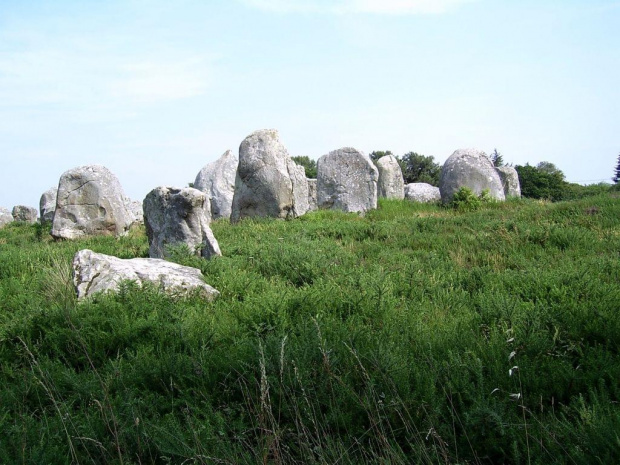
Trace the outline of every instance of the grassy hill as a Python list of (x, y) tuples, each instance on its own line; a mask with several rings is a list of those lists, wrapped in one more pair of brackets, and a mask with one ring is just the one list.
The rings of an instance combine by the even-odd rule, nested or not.
[(140, 290), (128, 283), (118, 295), (103, 296), (77, 304), (71, 281), (71, 258), (83, 247), (122, 258), (147, 257), (148, 243), (141, 229), (124, 238), (93, 238), (70, 242), (53, 242), (43, 226), (12, 225), (0, 230), (0, 463), (236, 464), (479, 463), (620, 463), (620, 198), (608, 195), (553, 204), (522, 200), (489, 205), (468, 213), (402, 201), (384, 201), (365, 217), (321, 210), (292, 221), (257, 220), (238, 223), (215, 222), (212, 227), (225, 256), (207, 262), (177, 250), (174, 261), (199, 268), (222, 296), (211, 304), (194, 297), (176, 301), (149, 288)]

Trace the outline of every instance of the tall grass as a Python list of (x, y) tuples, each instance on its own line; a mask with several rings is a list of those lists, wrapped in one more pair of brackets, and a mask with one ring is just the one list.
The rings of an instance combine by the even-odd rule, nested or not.
[(12, 225), (0, 230), (0, 463), (223, 463), (227, 464), (486, 463), (617, 463), (620, 459), (620, 319), (620, 199), (607, 195), (553, 204), (523, 200), (481, 205), (475, 212), (464, 212), (401, 201), (385, 201), (364, 216), (322, 210), (291, 221), (244, 220), (234, 226), (218, 220), (212, 226), (225, 256), (208, 261), (177, 251), (174, 261), (199, 268), (222, 295), (216, 302), (205, 302), (194, 296), (178, 300), (127, 282), (117, 295), (103, 295), (78, 304), (71, 289), (70, 262), (75, 251), (85, 248), (125, 258), (148, 255), (145, 233), (137, 229), (127, 238), (93, 238), (70, 242), (54, 242), (36, 226)]

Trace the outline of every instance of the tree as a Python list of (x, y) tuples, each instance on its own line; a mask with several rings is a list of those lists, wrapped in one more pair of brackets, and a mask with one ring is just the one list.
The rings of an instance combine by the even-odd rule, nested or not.
[(614, 177), (612, 179), (613, 182), (620, 185), (620, 153), (618, 156), (617, 165), (616, 165)]
[(528, 164), (524, 166), (517, 165), (515, 168), (519, 176), (522, 196), (537, 199), (548, 199), (554, 201), (562, 200), (565, 195), (566, 188), (568, 184), (564, 180), (564, 174), (554, 164), (547, 162), (541, 162), (535, 167)]
[(503, 156), (498, 152), (496, 147), (490, 157), (491, 161), (492, 161), (494, 166), (497, 167), (503, 166), (504, 162), (503, 160)]
[(369, 156), (375, 165), (376, 165), (376, 163), (381, 157), (389, 155), (393, 155), (392, 151), (387, 150), (389, 151), (374, 151), (369, 154)]
[(307, 156), (295, 156), (291, 157), (294, 162), (299, 165), (303, 166), (305, 170), (305, 174), (307, 178), (315, 179), (317, 176), (317, 164), (316, 160), (311, 159)]
[(438, 187), (441, 168), (441, 166), (435, 162), (433, 156), (426, 156), (413, 152), (409, 152), (398, 159), (403, 173), (405, 184), (412, 183), (427, 183)]
[(565, 177), (563, 173), (560, 169), (556, 167), (556, 165), (550, 162), (544, 161), (537, 163), (536, 168), (540, 171), (547, 174), (552, 175), (560, 176), (563, 181)]

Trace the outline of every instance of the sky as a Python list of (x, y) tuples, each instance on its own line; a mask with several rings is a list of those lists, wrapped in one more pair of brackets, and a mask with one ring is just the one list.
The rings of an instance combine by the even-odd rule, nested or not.
[(411, 151), (433, 156), (441, 164), (458, 148), (477, 148), (490, 154), (496, 147), (506, 163), (520, 164), (550, 161), (560, 168), (570, 182), (591, 183), (610, 180), (620, 152), (620, 0), (274, 0), (105, 0), (0, 0), (0, 206), (10, 209), (17, 204), (38, 207), (41, 194), (56, 183), (63, 172), (78, 166), (96, 164), (107, 166), (119, 179), (127, 196), (140, 201), (156, 186), (188, 186), (203, 166), (230, 149), (236, 151), (244, 138), (257, 129), (276, 128), (290, 154), (315, 158), (348, 145), (364, 152), (389, 149), (398, 156)]

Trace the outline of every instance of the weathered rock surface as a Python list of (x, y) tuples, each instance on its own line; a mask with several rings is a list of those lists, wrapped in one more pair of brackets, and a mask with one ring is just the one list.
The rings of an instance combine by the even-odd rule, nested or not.
[(51, 235), (57, 238), (72, 239), (92, 235), (110, 235), (121, 236), (126, 234), (132, 222), (132, 215), (127, 209), (123, 190), (116, 176), (103, 166), (97, 165), (92, 165), (74, 168), (63, 173), (60, 179), (58, 188), (56, 209), (52, 225)]
[(56, 208), (58, 186), (53, 186), (42, 194), (39, 202), (40, 220), (42, 222), (53, 222), (54, 213)]
[(210, 200), (211, 219), (226, 218), (231, 218), (233, 197), (234, 197), (236, 173), (240, 158), (229, 149), (217, 160), (204, 166), (196, 177), (193, 187), (205, 193)]
[(393, 199), (404, 199), (404, 180), (401, 167), (400, 166), (397, 159), (392, 155), (387, 155), (382, 157), (377, 161), (378, 175), (378, 197)]
[(126, 197), (125, 201), (126, 207), (131, 216), (132, 224), (144, 224), (143, 210), (143, 206), (142, 201), (136, 200), (132, 200)]
[(13, 219), (17, 222), (33, 223), (37, 223), (38, 213), (38, 209), (31, 207), (22, 205), (18, 205), (13, 207), (12, 212)]
[(309, 211), (314, 211), (318, 209), (317, 198), (317, 179), (307, 178), (308, 188), (308, 201)]
[(145, 198), (143, 204), (145, 225), (150, 247), (148, 255), (152, 258), (163, 258), (169, 254), (169, 247), (185, 245), (197, 255), (207, 258), (222, 255), (219, 246), (209, 226), (210, 220), (208, 201), (205, 193), (193, 188), (178, 188), (161, 186), (152, 190)]
[(501, 166), (495, 168), (499, 175), (501, 182), (503, 186), (505, 197), (520, 197), (521, 195), (520, 181), (519, 180), (518, 173), (514, 167), (508, 166)]
[(194, 292), (199, 292), (208, 300), (213, 300), (219, 295), (218, 291), (204, 282), (203, 276), (200, 270), (157, 259), (138, 258), (130, 259), (121, 259), (112, 256), (101, 254), (86, 249), (76, 252), (73, 261), (73, 282), (79, 299), (83, 299), (100, 292), (115, 292), (119, 290), (119, 286), (122, 281), (129, 280), (133, 281), (140, 286), (146, 282), (152, 283), (160, 288), (164, 292), (180, 296)]
[(480, 195), (487, 188), (491, 197), (500, 200), (505, 200), (504, 190), (500, 178), (491, 161), (483, 152), (473, 149), (458, 149), (445, 162), (441, 171), (439, 186), (443, 203), (449, 203), (456, 192), (463, 187), (469, 187), (476, 195)]
[(0, 228), (1, 228), (14, 221), (13, 215), (7, 209), (0, 207)]
[(424, 203), (439, 202), (441, 199), (440, 188), (426, 183), (410, 183), (405, 186), (405, 198), (411, 201)]
[(308, 207), (307, 196), (307, 181), (302, 167), (298, 167), (290, 157), (288, 151), (280, 141), (277, 130), (258, 130), (248, 136), (241, 144), (239, 150), (239, 162), (236, 176), (231, 218), (233, 222), (246, 217), (259, 217), (292, 218), (300, 216), (306, 213)]
[(338, 209), (347, 212), (363, 212), (377, 207), (377, 191), (378, 171), (369, 157), (353, 148), (347, 147), (331, 152), (319, 158), (317, 162), (317, 195), (318, 207), (322, 209)]

